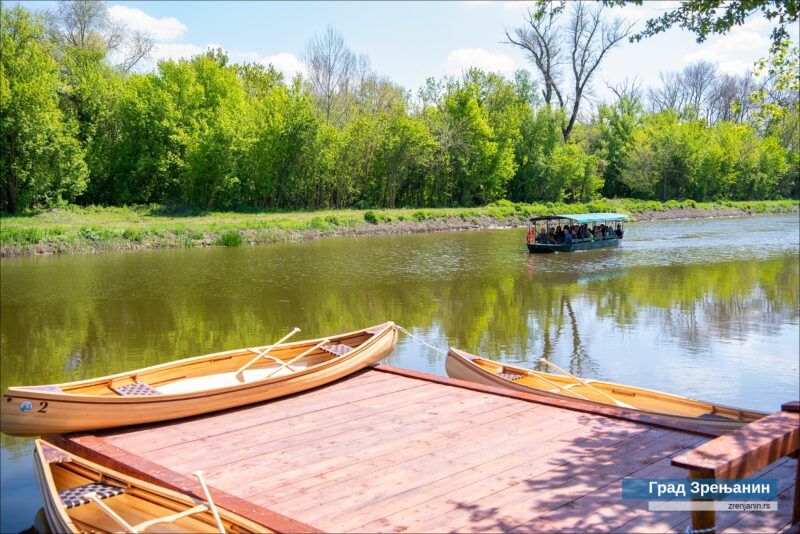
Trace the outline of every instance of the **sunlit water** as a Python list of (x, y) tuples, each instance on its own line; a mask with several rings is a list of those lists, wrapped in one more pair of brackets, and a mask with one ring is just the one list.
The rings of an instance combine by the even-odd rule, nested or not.
[[(611, 380), (749, 408), (775, 411), (782, 402), (800, 397), (798, 376), (800, 244), (797, 216), (697, 221), (678, 221), (629, 225), (623, 245), (617, 249), (553, 255), (528, 255), (522, 229), (361, 238), (341, 238), (257, 247), (174, 250), (1, 260), (0, 349), (2, 356), (1, 386), (63, 382), (117, 372), (200, 354), (269, 343), (298, 325), (306, 337), (317, 337), (393, 320), (438, 347), (455, 346), (483, 356), (533, 367), (542, 355), (582, 376)], [(41, 503), (30, 458), (31, 440), (2, 436), (1, 532), (27, 529)], [(402, 336), (387, 364), (444, 375), (444, 356)]]

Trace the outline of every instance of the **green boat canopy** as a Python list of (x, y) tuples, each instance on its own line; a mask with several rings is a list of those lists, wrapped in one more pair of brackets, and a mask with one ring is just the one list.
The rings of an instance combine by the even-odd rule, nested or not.
[(566, 219), (574, 221), (580, 224), (596, 223), (600, 222), (617, 221), (624, 221), (628, 219), (627, 215), (616, 213), (592, 213), (588, 214), (566, 214), (547, 216), (534, 217), (529, 220), (532, 222), (547, 220), (555, 220)]

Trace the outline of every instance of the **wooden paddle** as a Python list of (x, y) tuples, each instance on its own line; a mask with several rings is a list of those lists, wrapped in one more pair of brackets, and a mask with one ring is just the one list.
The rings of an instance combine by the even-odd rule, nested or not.
[(593, 386), (588, 382), (583, 379), (572, 374), (556, 365), (544, 358), (541, 358), (540, 361), (554, 368), (573, 379), (582, 385), (591, 389), (612, 401), (618, 406), (632, 409), (636, 408), (613, 397)]
[(225, 534), (225, 530), (214, 503), (203, 476), (203, 471), (197, 470), (191, 474), (198, 479), (206, 498), (208, 507), (212, 514), (219, 529), (220, 534)]
[(235, 376), (239, 382), (244, 382), (243, 372), (261, 358), (268, 354), (270, 351), (290, 337), (297, 333), (301, 331), (298, 327), (294, 327), (292, 331), (277, 342), (270, 346), (247, 363), (235, 372)]
[(325, 344), (329, 342), (328, 338), (324, 339), (314, 346), (308, 349), (288, 362), (284, 364), (265, 376), (264, 379), (272, 376), (281, 370), (287, 367), (316, 350)]
[(98, 498), (95, 492), (90, 492), (83, 495), (88, 499), (98, 505), (102, 511), (106, 513), (110, 518), (124, 529), (124, 532), (136, 533), (137, 531), (134, 526), (132, 526), (106, 505)]
[(531, 371), (531, 376), (532, 376), (554, 386), (558, 389), (564, 390), (566, 392), (577, 397), (585, 400), (589, 400), (584, 396), (577, 392), (573, 391), (568, 388), (550, 380), (535, 371)]

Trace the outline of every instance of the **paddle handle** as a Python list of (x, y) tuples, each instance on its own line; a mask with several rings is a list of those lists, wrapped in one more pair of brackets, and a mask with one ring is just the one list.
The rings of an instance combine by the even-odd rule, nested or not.
[(282, 343), (287, 339), (302, 330), (294, 326), (293, 330), (278, 341), (260, 353), (236, 371), (235, 375), (238, 380), (242, 381), (243, 372), (261, 358), (267, 354), (274, 348)]
[(220, 534), (225, 534), (225, 530), (219, 515), (215, 504), (214, 503), (204, 478), (202, 470), (198, 470), (192, 473), (198, 480), (207, 500), (207, 504), (213, 516), (219, 530)]

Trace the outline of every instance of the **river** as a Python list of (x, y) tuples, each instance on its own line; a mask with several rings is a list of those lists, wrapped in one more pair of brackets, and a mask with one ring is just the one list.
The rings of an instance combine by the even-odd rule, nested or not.
[[(641, 386), (732, 405), (771, 411), (799, 395), (800, 232), (796, 215), (629, 224), (623, 245), (617, 249), (553, 255), (528, 255), (522, 229), (332, 239), (254, 247), (164, 250), (55, 257), (21, 257), (0, 260), (0, 386), (56, 383), (103, 375), (199, 354), (270, 343), (298, 325), (303, 331), (298, 337), (318, 337), (393, 320), (436, 347), (456, 346), (481, 356), (535, 367), (542, 355), (579, 375)], [(31, 440), (2, 435), (0, 483), (0, 532), (11, 532), (29, 527), (41, 503), (32, 467)], [(384, 363), (444, 375), (444, 356), (401, 334), (397, 348)]]

